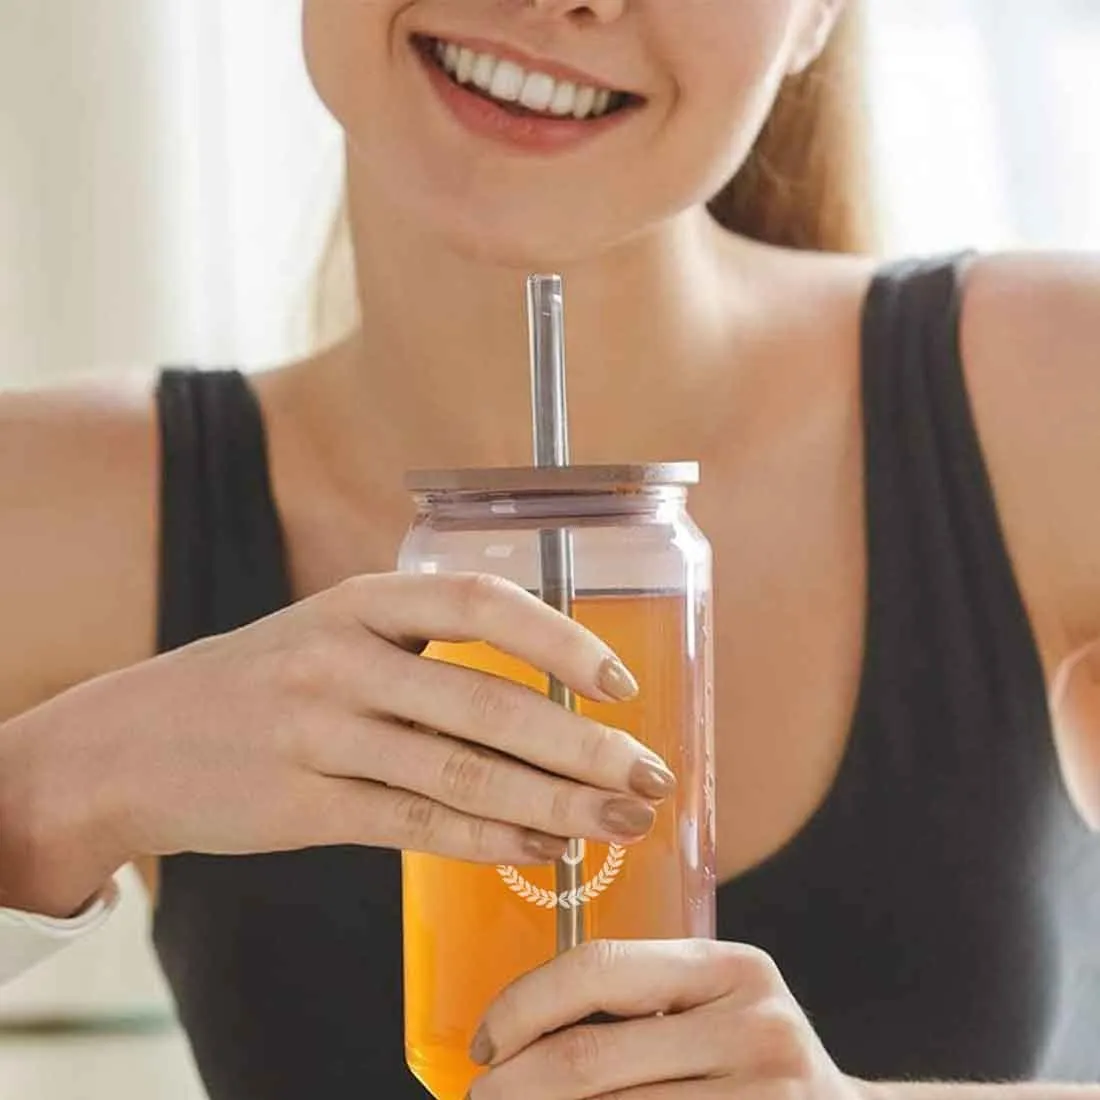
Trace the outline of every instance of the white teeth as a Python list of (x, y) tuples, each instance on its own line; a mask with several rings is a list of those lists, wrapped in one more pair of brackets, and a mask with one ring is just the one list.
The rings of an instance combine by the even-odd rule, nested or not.
[(573, 112), (574, 118), (583, 119), (592, 113), (595, 104), (597, 93), (595, 89), (589, 86), (582, 86), (577, 93), (576, 100)]
[(550, 113), (557, 116), (564, 116), (572, 114), (575, 106), (577, 90), (576, 85), (571, 82), (559, 82), (556, 87), (549, 108)]
[(466, 83), (470, 80), (474, 67), (476, 55), (469, 48), (461, 48), (459, 52), (458, 62), (456, 72), (456, 77), (460, 83)]
[(531, 73), (527, 77), (519, 98), (519, 102), (530, 110), (544, 112), (549, 107), (554, 96), (555, 88), (555, 81), (548, 75), (541, 73)]
[(494, 71), (496, 67), (496, 59), (487, 54), (479, 54), (476, 59), (472, 78), (475, 85), (487, 93), (491, 87)]
[(493, 97), (506, 102), (517, 102), (525, 82), (526, 74), (521, 67), (508, 60), (501, 60), (497, 65), (489, 91)]
[(525, 70), (515, 62), (498, 58), (489, 53), (476, 53), (469, 48), (436, 40), (433, 51), (442, 66), (459, 84), (471, 84), (495, 98), (508, 103), (518, 103), (529, 110), (562, 118), (570, 116), (580, 120), (602, 116), (610, 110), (613, 99), (612, 90), (556, 79), (545, 73)]

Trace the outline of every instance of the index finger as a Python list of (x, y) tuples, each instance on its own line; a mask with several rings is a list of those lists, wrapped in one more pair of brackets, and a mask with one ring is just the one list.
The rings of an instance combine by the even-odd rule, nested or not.
[(510, 581), (492, 574), (458, 573), (425, 576), (393, 573), (353, 578), (339, 586), (345, 606), (365, 628), (401, 647), (416, 650), (418, 641), (425, 639), (442, 642), (484, 642), (553, 676), (577, 692), (593, 700), (619, 702), (630, 700), (638, 694), (639, 684), (618, 655), (598, 636)]

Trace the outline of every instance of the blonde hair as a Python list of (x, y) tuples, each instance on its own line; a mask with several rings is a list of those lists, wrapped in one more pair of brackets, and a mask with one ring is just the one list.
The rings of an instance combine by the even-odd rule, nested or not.
[(862, 4), (856, 0), (850, 0), (822, 54), (806, 71), (787, 80), (746, 163), (709, 206), (717, 221), (730, 231), (778, 246), (805, 250), (848, 253), (873, 252), (879, 246), (867, 145), (868, 129), (864, 91)]
[[(862, 0), (850, 0), (822, 54), (806, 71), (787, 80), (745, 165), (708, 206), (718, 222), (732, 232), (781, 247), (824, 252), (870, 253), (878, 247), (872, 183), (867, 150), (867, 126), (862, 61), (863, 35)], [(322, 251), (314, 287), (312, 328), (319, 342), (326, 343), (346, 333), (356, 323), (358, 312), (350, 229), (346, 200), (341, 202)]]

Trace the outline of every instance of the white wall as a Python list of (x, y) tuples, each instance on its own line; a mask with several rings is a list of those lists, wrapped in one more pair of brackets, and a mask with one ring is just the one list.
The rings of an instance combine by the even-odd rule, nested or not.
[(1100, 4), (1093, 0), (869, 0), (871, 96), (879, 170), (891, 249), (900, 253), (970, 247), (1036, 247), (1065, 249), (1100, 248), (1100, 134), (1094, 121), (1100, 99)]
[(299, 0), (233, 0), (232, 4), (183, 0), (0, 0), (0, 377), (0, 383), (36, 382), (72, 374), (152, 367), (166, 361), (254, 363), (282, 358), (290, 348), (288, 316), (329, 208), (337, 173), (338, 134), (311, 95), (298, 51)]

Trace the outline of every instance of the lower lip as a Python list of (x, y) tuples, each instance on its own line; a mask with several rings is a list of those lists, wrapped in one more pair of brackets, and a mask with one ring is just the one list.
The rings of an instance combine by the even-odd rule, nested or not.
[(516, 115), (455, 82), (414, 44), (413, 48), (425, 70), (432, 85), (453, 116), (470, 132), (520, 151), (544, 154), (565, 151), (605, 133), (624, 122), (634, 109), (628, 107), (591, 120), (544, 118), (532, 115)]

